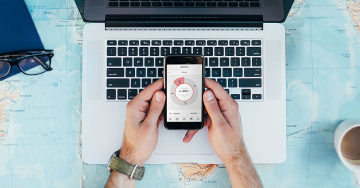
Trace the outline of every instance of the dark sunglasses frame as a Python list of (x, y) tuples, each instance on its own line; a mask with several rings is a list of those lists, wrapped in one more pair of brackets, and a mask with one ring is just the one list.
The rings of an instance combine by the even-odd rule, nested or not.
[[(3, 54), (0, 54), (0, 61), (2, 61), (10, 63), (11, 66), (8, 72), (5, 76), (1, 77), (0, 78), (5, 78), (11, 71), (13, 65), (16, 65), (19, 69), (22, 72), (27, 75), (38, 75), (43, 73), (47, 71), (51, 71), (52, 70), (51, 65), (51, 59), (54, 55), (53, 50), (30, 50), (26, 51), (20, 51)], [(40, 60), (42, 59), (35, 56), (43, 56), (45, 55), (49, 57), (49, 65), (47, 69), (43, 72), (35, 74), (28, 74), (19, 66), (19, 62), (24, 59), (31, 57), (33, 57), (39, 61), (40, 63), (44, 61)], [(1, 58), (5, 56), (19, 56), (17, 57), (16, 57), (8, 59), (3, 59)]]

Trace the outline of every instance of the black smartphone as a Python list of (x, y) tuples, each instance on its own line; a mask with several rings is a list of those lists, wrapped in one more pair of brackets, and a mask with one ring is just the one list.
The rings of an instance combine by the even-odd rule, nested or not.
[(166, 99), (164, 111), (164, 124), (166, 129), (175, 129), (198, 130), (203, 128), (204, 124), (204, 117), (203, 113), (204, 109), (203, 99), (204, 87), (204, 60), (203, 56), (195, 55), (169, 55), (165, 57), (164, 66), (164, 88), (166, 96)]

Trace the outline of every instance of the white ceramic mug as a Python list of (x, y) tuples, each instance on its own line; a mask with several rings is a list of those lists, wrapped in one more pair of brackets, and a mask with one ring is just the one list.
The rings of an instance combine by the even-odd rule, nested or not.
[(340, 159), (345, 166), (354, 172), (354, 178), (356, 182), (356, 184), (360, 185), (360, 160), (351, 160), (344, 157), (341, 151), (341, 143), (343, 139), (347, 132), (356, 127), (360, 127), (360, 120), (346, 120), (341, 123), (340, 123), (335, 132), (334, 137), (334, 145), (337, 153)]

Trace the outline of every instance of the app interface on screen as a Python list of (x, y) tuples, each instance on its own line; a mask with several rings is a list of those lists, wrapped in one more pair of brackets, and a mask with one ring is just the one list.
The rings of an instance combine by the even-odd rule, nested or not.
[(167, 65), (167, 105), (167, 122), (201, 122), (202, 95), (202, 64), (179, 64), (173, 65), (169, 64), (171, 65)]

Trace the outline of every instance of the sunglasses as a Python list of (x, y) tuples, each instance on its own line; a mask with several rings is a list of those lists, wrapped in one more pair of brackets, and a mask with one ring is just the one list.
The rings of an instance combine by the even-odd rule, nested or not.
[(0, 78), (3, 78), (7, 76), (10, 72), (13, 65), (17, 65), (20, 70), (25, 74), (28, 75), (36, 75), (44, 73), (44, 72), (52, 70), (50, 66), (51, 66), (51, 59), (54, 55), (53, 50), (32, 50), (30, 51), (23, 51), (15, 52), (4, 54), (0, 54)]

